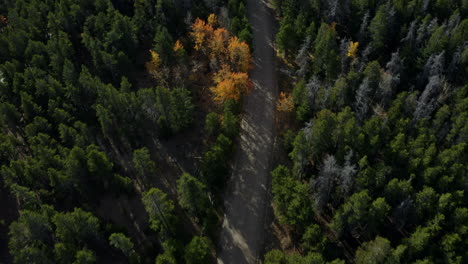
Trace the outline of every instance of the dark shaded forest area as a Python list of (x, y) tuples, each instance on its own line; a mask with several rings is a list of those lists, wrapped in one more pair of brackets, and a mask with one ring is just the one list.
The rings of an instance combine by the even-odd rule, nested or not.
[(245, 16), (245, 1), (133, 0), (1, 0), (0, 5), (0, 220), (0, 263), (13, 263), (207, 263), (214, 260), (215, 252), (214, 240), (222, 212), (220, 197), (229, 168), (229, 159), (237, 133), (240, 97), (252, 87), (247, 73), (251, 66), (250, 49), (251, 29)]
[(468, 2), (460, 0), (363, 0), (299, 1), (274, 1), (281, 24), (276, 40), (278, 51), (286, 65), (281, 72), (281, 96), (278, 106), (282, 120), (283, 146), (290, 156), (272, 172), (272, 186), (275, 214), (292, 238), (289, 243), (283, 243), (282, 250), (272, 250), (265, 257), (265, 263), (466, 263), (468, 259), (468, 201), (466, 193), (468, 189), (468, 18)]
[[(115, 263), (200, 264), (215, 263), (217, 236), (223, 216), (223, 195), (239, 133), (242, 99), (254, 86), (248, 74), (252, 67), (252, 30), (246, 17), (246, 0), (0, 0), (0, 263), (54, 264)], [(278, 84), (281, 91), (277, 106), (277, 128), (284, 154), (272, 172), (271, 187), (278, 243), (270, 247), (264, 258), (265, 264), (328, 263), (424, 263), (468, 263), (468, 112), (468, 0), (270, 0), (281, 24), (274, 45), (279, 58)]]

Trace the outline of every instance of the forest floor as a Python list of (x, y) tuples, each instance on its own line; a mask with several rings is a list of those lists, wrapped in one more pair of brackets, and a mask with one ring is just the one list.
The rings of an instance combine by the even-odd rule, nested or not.
[(18, 218), (18, 204), (16, 199), (10, 194), (9, 190), (4, 188), (4, 182), (0, 178), (0, 199), (1, 203), (0, 212), (0, 263), (12, 263), (12, 259), (9, 253), (8, 248), (8, 232), (9, 226), (11, 222)]
[(234, 164), (231, 177), (228, 183), (224, 202), (225, 210), (225, 215), (219, 239), (218, 264), (231, 264), (258, 263), (261, 258), (266, 237), (265, 229), (270, 227), (268, 223), (270, 206), (269, 199), (269, 175), (271, 170), (275, 139), (275, 111), (278, 92), (276, 76), (276, 57), (273, 47), (276, 25), (273, 13), (262, 0), (247, 0), (248, 16), (253, 30), (254, 68), (251, 72), (251, 78), (254, 83), (254, 88), (249, 96), (244, 99), (243, 111), (240, 136), (234, 159)]

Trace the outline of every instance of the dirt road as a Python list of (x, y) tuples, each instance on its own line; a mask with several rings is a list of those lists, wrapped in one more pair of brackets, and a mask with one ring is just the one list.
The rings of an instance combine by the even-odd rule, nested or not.
[(254, 68), (251, 72), (251, 78), (255, 85), (251, 94), (244, 99), (244, 113), (241, 122), (241, 130), (238, 148), (235, 157), (233, 172), (227, 188), (225, 199), (225, 216), (220, 236), (218, 260), (218, 264), (231, 264), (258, 263), (263, 252), (265, 232), (265, 221), (266, 209), (269, 202), (267, 198), (267, 190), (269, 174), (271, 169), (271, 161), (275, 132), (275, 124), (274, 117), (277, 94), (275, 55), (272, 44), (275, 34), (275, 23), (273, 14), (261, 0), (247, 0), (248, 16), (253, 29), (254, 63)]

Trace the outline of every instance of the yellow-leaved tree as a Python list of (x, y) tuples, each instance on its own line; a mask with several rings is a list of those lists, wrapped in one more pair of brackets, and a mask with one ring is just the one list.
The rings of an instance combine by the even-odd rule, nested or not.
[(216, 58), (219, 60), (224, 61), (226, 58), (227, 51), (226, 44), (228, 42), (229, 38), (229, 33), (226, 29), (222, 28), (217, 28), (214, 32), (212, 37), (209, 42), (209, 48), (211, 49), (210, 56), (212, 58)]
[(347, 54), (348, 57), (355, 58), (357, 54), (359, 45), (359, 42), (355, 42), (351, 41), (350, 42)]
[(211, 89), (214, 94), (214, 100), (219, 103), (223, 103), (226, 101), (231, 99), (237, 101), (241, 98), (242, 94), (246, 94), (253, 88), (253, 84), (250, 80), (247, 73), (241, 72), (231, 72), (227, 66), (223, 66), (223, 69), (218, 72), (215, 76), (214, 79), (216, 86), (212, 87)]
[(161, 65), (161, 59), (159, 55), (156, 51), (150, 50), (151, 58), (151, 60), (145, 64), (145, 66), (148, 72), (153, 75), (158, 71)]
[(294, 108), (293, 98), (292, 98), (291, 94), (287, 94), (281, 91), (280, 96), (277, 102), (277, 110), (281, 112), (292, 112)]
[(180, 40), (177, 40), (174, 45), (173, 47), (173, 51), (176, 53), (179, 52), (184, 49), (184, 47)]
[(230, 60), (233, 65), (234, 69), (241, 72), (247, 72), (250, 70), (251, 66), (252, 60), (249, 47), (246, 43), (241, 41), (236, 37), (232, 37), (229, 41), (228, 49), (229, 55)]
[(208, 24), (214, 27), (216, 27), (218, 24), (218, 19), (216, 15), (214, 14), (210, 14), (208, 17), (207, 22), (208, 20)]
[(210, 89), (213, 93), (215, 102), (222, 103), (230, 99), (238, 101), (242, 95), (247, 93), (252, 89), (253, 85), (249, 78), (248, 73), (252, 66), (252, 59), (249, 46), (245, 42), (241, 41), (236, 37), (232, 37), (226, 29), (221, 27), (216, 28), (218, 24), (217, 17), (213, 14), (208, 17), (208, 23), (202, 20), (197, 18), (193, 24), (190, 35), (194, 43), (194, 49), (201, 52), (200, 54), (205, 56), (197, 56), (207, 64), (211, 65), (214, 61), (214, 67), (210, 66), (213, 74), (213, 81), (215, 85)]
[(200, 50), (205, 47), (208, 40), (211, 39), (213, 34), (214, 30), (212, 25), (208, 24), (203, 20), (197, 18), (193, 24), (192, 26), (192, 30), (190, 34), (195, 42), (195, 47), (194, 45), (195, 50)]

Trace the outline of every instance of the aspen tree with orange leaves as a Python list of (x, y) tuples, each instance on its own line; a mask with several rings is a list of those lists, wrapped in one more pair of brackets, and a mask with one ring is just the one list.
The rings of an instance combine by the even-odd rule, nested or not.
[(279, 98), (277, 102), (277, 110), (280, 112), (292, 112), (294, 109), (294, 105), (293, 98), (291, 95), (284, 92), (281, 92)]
[(253, 88), (253, 84), (250, 80), (247, 73), (239, 72), (229, 72), (222, 78), (220, 78), (216, 86), (211, 88), (211, 89), (215, 95), (214, 100), (219, 103), (223, 103), (230, 99), (237, 101), (241, 98), (242, 94), (246, 94)]
[(229, 55), (230, 60), (233, 65), (234, 69), (241, 72), (247, 72), (250, 70), (251, 66), (252, 60), (249, 47), (245, 42), (241, 42), (237, 37), (232, 37), (229, 41), (228, 49)]
[(177, 40), (174, 45), (173, 47), (173, 51), (176, 53), (184, 49), (184, 47), (180, 40)]
[(223, 61), (227, 58), (226, 57), (227, 51), (226, 44), (229, 40), (229, 33), (226, 29), (222, 28), (219, 28), (215, 30), (212, 38), (209, 42), (209, 48), (211, 49), (210, 56), (211, 58), (215, 57)]
[(192, 31), (190, 34), (193, 39), (195, 43), (194, 49), (198, 51), (202, 49), (202, 48), (206, 46), (206, 42), (212, 37), (214, 31), (213, 27), (209, 24), (207, 24), (204, 20), (197, 18), (192, 26)]
[(174, 45), (173, 47), (173, 51), (177, 59), (184, 58), (187, 54), (187, 53), (184, 46), (180, 40), (177, 40)]
[(222, 65), (219, 69), (212, 67), (213, 75), (213, 79), (215, 86), (210, 89), (214, 95), (214, 102), (223, 103), (230, 99), (238, 101), (242, 95), (249, 92), (253, 85), (249, 78), (248, 73), (252, 66), (252, 58), (248, 44), (231, 35), (225, 28), (220, 27), (215, 29), (217, 22), (217, 17), (214, 15), (210, 15), (207, 22), (197, 18), (192, 26), (192, 32), (189, 33), (194, 42), (194, 49), (209, 57), (209, 60), (213, 60)]

